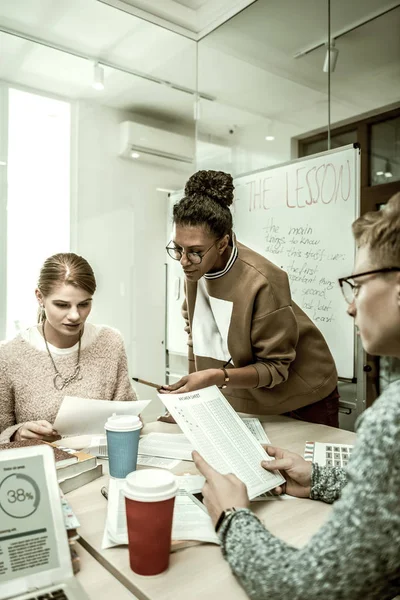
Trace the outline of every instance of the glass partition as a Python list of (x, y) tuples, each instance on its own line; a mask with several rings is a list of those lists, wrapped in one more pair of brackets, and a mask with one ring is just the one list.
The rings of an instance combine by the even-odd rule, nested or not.
[[(24, 240), (24, 252), (17, 236), (29, 226), (29, 215), (34, 211), (41, 224), (33, 233), (37, 236), (37, 248), (45, 254), (71, 250), (85, 257), (94, 269), (98, 284), (90, 320), (117, 328), (123, 336), (131, 375), (162, 384), (165, 380), (165, 248), (169, 192), (182, 188), (195, 167), (195, 135), (194, 102), (196, 95), (196, 42), (94, 0), (85, 1), (82, 8), (77, 2), (66, 3), (62, 11), (52, 5), (44, 18), (42, 0), (30, 0), (30, 11), (21, 11), (16, 3), (0, 3), (0, 41), (2, 60), (0, 66), (0, 209), (1, 244), (5, 251), (0, 259), (0, 341), (6, 337), (5, 320), (35, 325), (36, 307), (34, 292), (42, 257), (33, 264), (32, 241)], [(25, 111), (24, 127), (15, 143), (8, 126), (9, 115), (15, 115), (14, 97), (9, 96), (9, 89), (17, 90), (16, 96), (36, 95), (70, 106), (71, 123), (67, 123), (68, 144), (58, 135), (55, 125), (45, 134), (39, 119)], [(13, 276), (26, 283), (16, 304), (14, 290), (7, 289), (7, 263), (9, 284)], [(49, 182), (56, 178), (62, 165), (64, 179), (48, 195)], [(146, 128), (133, 128), (127, 137), (120, 125), (126, 122)], [(29, 196), (23, 188), (33, 177), (35, 181), (35, 195), (31, 186)], [(25, 161), (19, 172), (19, 186), (15, 185), (15, 165), (21, 164)], [(131, 144), (146, 148), (149, 152), (129, 151)], [(137, 391), (143, 397), (157, 396), (145, 388)], [(37, 196), (36, 189), (46, 190), (46, 203)], [(30, 324), (25, 317), (27, 303), (32, 316)], [(163, 409), (154, 402), (155, 418)], [(11, 262), (19, 250), (19, 263)], [(51, 120), (50, 107), (43, 118)], [(8, 241), (2, 234), (8, 230)], [(56, 135), (58, 146), (50, 134)], [(67, 197), (68, 213), (64, 210)]]
[(199, 168), (218, 168), (231, 172), (234, 176), (288, 161), (297, 156), (296, 138), (307, 132), (327, 127), (328, 105), (328, 87), (327, 74), (322, 71), (323, 49), (308, 54), (309, 46), (327, 37), (327, 3), (304, 0), (301, 4), (301, 11), (295, 0), (284, 0), (278, 3), (267, 0), (258, 0), (198, 43), (198, 87), (215, 98), (212, 102), (201, 101), (197, 133), (197, 163)]
[(400, 181), (400, 117), (388, 119), (371, 125), (370, 130), (370, 147), (369, 151), (370, 157), (370, 171), (369, 176), (371, 185), (375, 185), (384, 184), (390, 182)]

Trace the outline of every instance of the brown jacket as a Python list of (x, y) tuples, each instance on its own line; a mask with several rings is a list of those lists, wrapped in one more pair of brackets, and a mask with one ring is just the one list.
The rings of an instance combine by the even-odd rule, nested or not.
[[(337, 384), (337, 374), (333, 358), (322, 334), (302, 310), (292, 301), (287, 274), (265, 258), (238, 242), (238, 257), (229, 271), (221, 277), (211, 280), (203, 279), (209, 296), (232, 303), (232, 311), (228, 334), (228, 348), (233, 366), (237, 368), (252, 365), (256, 368), (259, 378), (257, 387), (253, 389), (228, 389), (223, 393), (236, 411), (258, 414), (281, 414), (317, 402), (330, 394)], [(221, 367), (225, 362), (205, 356), (195, 356), (193, 352), (192, 327), (197, 295), (198, 283), (186, 281), (186, 297), (182, 309), (188, 335), (189, 372)]]

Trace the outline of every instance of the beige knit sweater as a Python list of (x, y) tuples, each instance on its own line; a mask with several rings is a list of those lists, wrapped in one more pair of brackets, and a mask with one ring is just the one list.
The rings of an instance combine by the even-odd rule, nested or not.
[[(53, 423), (65, 395), (97, 399), (118, 400), (136, 400), (136, 394), (129, 381), (126, 355), (122, 338), (118, 331), (107, 327), (102, 327), (90, 344), (82, 349), (80, 360), (82, 379), (74, 381), (61, 391), (55, 389), (53, 381), (55, 372), (47, 352), (36, 348), (19, 335), (14, 339), (0, 346), (0, 443), (8, 442), (15, 431), (25, 422), (43, 419)], [(65, 355), (52, 354), (58, 369), (64, 377), (73, 373), (77, 358), (77, 352)]]

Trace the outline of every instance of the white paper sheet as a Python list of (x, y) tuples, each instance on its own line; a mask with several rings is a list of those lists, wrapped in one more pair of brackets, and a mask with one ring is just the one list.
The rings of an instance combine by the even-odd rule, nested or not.
[(186, 490), (180, 489), (175, 500), (175, 505), (172, 530), (172, 540), (193, 540), (218, 544), (220, 543), (209, 516), (205, 508), (201, 503), (187, 493)]
[(159, 457), (150, 456), (138, 455), (137, 462), (138, 465), (150, 467), (161, 468), (170, 470), (177, 466), (181, 461), (172, 459)]
[(183, 474), (185, 475), (177, 476), (176, 478), (178, 481), (179, 488), (183, 489), (192, 494), (200, 493), (205, 483), (205, 478), (201, 475)]
[[(219, 544), (219, 539), (215, 532), (210, 518), (205, 508), (194, 498), (184, 490), (180, 489), (176, 497), (175, 502), (172, 531), (172, 540), (194, 540)], [(108, 493), (108, 501), (107, 514), (102, 546), (103, 548), (107, 548), (117, 545), (124, 545), (128, 544), (128, 538), (126, 520), (125, 499), (121, 491), (126, 481), (110, 478)]]
[[(174, 459), (191, 461), (193, 446), (187, 437), (183, 434), (177, 434), (159, 433), (153, 432), (141, 438), (139, 445), (139, 450), (140, 454), (148, 456), (169, 458)], [(242, 418), (243, 422), (249, 430), (260, 443), (270, 443), (270, 442), (258, 418)]]
[(149, 433), (149, 434), (141, 438), (139, 444), (139, 453), (143, 455), (168, 458), (173, 459), (192, 461), (191, 453), (193, 449), (193, 446), (184, 434), (154, 433)]
[(285, 482), (284, 478), (278, 473), (270, 473), (261, 467), (261, 460), (271, 460), (267, 454), (216, 386), (212, 386), (187, 394), (157, 394), (196, 450), (218, 471), (223, 474), (233, 473), (246, 484), (250, 500), (267, 491)]
[(111, 401), (65, 396), (60, 407), (53, 426), (62, 436), (72, 436), (92, 434), (99, 434), (104, 432), (104, 425), (110, 415), (117, 414), (126, 414), (138, 416), (147, 407), (151, 400), (137, 401)]
[(269, 444), (271, 443), (259, 419), (255, 418), (242, 417), (242, 420), (246, 426), (259, 442), (263, 444)]

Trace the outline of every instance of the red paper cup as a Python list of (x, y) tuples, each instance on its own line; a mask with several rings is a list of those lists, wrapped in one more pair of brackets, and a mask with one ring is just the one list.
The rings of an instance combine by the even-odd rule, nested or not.
[(130, 473), (127, 477), (123, 492), (125, 496), (130, 564), (131, 568), (135, 573), (146, 576), (159, 574), (168, 569), (171, 544), (171, 537), (173, 514), (175, 498), (178, 489), (178, 485), (173, 474), (156, 469), (147, 469)]

